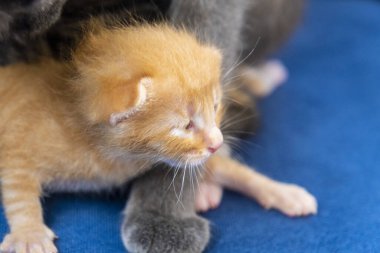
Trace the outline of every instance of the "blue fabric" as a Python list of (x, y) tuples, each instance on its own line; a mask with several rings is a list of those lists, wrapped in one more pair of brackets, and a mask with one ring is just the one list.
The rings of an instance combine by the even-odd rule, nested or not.
[[(275, 211), (265, 211), (253, 201), (234, 193), (226, 192), (221, 207), (204, 215), (212, 221), (213, 237), (207, 251), (211, 253), (262, 252), (290, 253), (305, 252), (342, 252), (347, 253), (380, 252), (380, 84), (380, 2), (367, 0), (315, 0), (310, 3), (303, 25), (279, 56), (290, 70), (290, 80), (271, 96), (260, 103), (262, 114), (262, 128), (259, 134), (241, 149), (241, 154), (246, 161), (264, 173), (278, 180), (297, 183), (309, 189), (319, 199), (319, 214), (313, 217), (290, 219)], [(120, 239), (119, 230), (126, 194), (117, 194), (113, 196), (96, 196), (54, 195), (44, 201), (47, 224), (55, 231), (60, 238), (57, 243), (61, 253), (93, 252), (98, 253), (118, 253), (125, 252)], [(4, 235), (7, 229), (4, 216), (0, 214), (0, 236)]]

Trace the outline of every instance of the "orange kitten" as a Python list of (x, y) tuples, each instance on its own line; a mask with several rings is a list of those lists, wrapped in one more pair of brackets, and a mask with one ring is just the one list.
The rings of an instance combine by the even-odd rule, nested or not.
[[(58, 252), (53, 243), (54, 233), (44, 225), (41, 206), (39, 199), (44, 189), (57, 190), (97, 190), (118, 186), (152, 167), (154, 163), (165, 162), (174, 166), (201, 165), (222, 145), (223, 137), (218, 127), (222, 116), (221, 100), (222, 92), (219, 84), (221, 56), (215, 48), (201, 44), (186, 32), (175, 30), (165, 25), (143, 25), (120, 28), (106, 29), (96, 23), (75, 51), (69, 64), (61, 64), (47, 59), (35, 65), (20, 64), (0, 69), (0, 169), (3, 204), (11, 231), (0, 246), (1, 251), (29, 252)], [(201, 190), (207, 189), (197, 197), (197, 209), (206, 209), (218, 204), (221, 197), (221, 186), (226, 186), (258, 199), (260, 203), (268, 207), (273, 206), (292, 216), (316, 212), (316, 203), (312, 196), (302, 189), (272, 181), (231, 159), (228, 152), (221, 150), (206, 162), (211, 176), (201, 184)]]
[(98, 27), (88, 34), (75, 51), (71, 62), (65, 65), (49, 60), (33, 65), (20, 64), (0, 69), (0, 166), (3, 203), (10, 230), (1, 245), (0, 250), (7, 252), (58, 252), (53, 243), (54, 233), (44, 225), (40, 197), (45, 188), (56, 190), (97, 190), (119, 185), (150, 168), (152, 164), (160, 161), (179, 166), (189, 163), (195, 166), (202, 163), (221, 146), (223, 138), (218, 126), (221, 116), (219, 75), (221, 56), (215, 48), (201, 44), (186, 32), (173, 29), (165, 25), (141, 25), (124, 28), (105, 29)]

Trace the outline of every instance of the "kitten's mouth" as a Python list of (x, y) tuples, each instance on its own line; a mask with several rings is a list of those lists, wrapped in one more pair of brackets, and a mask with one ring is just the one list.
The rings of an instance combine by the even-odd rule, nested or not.
[(169, 159), (165, 160), (165, 164), (166, 163), (172, 167), (178, 167), (186, 169), (186, 168), (190, 168), (194, 167), (198, 168), (204, 165), (207, 160), (209, 157), (209, 155), (188, 155), (179, 160), (175, 160)]
[(186, 165), (185, 163), (185, 168), (188, 167), (200, 167), (204, 165), (207, 159), (208, 158), (206, 158), (202, 159), (192, 160), (187, 163), (187, 167)]

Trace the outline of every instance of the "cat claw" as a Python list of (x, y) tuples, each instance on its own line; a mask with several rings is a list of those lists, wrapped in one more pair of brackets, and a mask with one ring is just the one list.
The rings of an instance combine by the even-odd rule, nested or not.
[(270, 184), (260, 191), (257, 197), (259, 202), (267, 209), (276, 209), (280, 211), (286, 215), (291, 217), (311, 215), (317, 213), (317, 202), (314, 196), (313, 196), (303, 188), (299, 186), (291, 184), (279, 183), (275, 182), (274, 184)]
[(15, 232), (13, 232), (5, 236), (0, 246), (0, 252), (3, 253), (57, 253), (58, 251), (53, 242), (55, 235), (51, 230), (47, 228), (41, 229), (25, 229)]
[(220, 205), (222, 198), (223, 190), (221, 186), (210, 182), (202, 182), (199, 186), (195, 201), (195, 208), (197, 212), (205, 212), (211, 209), (215, 209), (216, 208)]

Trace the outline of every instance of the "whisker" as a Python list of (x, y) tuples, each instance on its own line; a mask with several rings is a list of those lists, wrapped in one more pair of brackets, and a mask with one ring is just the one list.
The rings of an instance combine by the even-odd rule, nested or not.
[(225, 129), (240, 123), (241, 122), (243, 122), (250, 119), (252, 119), (256, 116), (251, 115), (246, 117), (245, 117), (235, 121), (232, 120), (226, 123), (223, 122), (220, 127), (223, 133), (223, 129)]
[(234, 66), (233, 66), (223, 75), (223, 79), (228, 76), (228, 74), (235, 70), (240, 65), (252, 55), (256, 48), (259, 43), (259, 42), (261, 39), (261, 37), (259, 37), (256, 42), (252, 50), (248, 53), (246, 57), (245, 57)]
[[(183, 190), (186, 176), (186, 172), (187, 168), (188, 160), (186, 160), (185, 167), (183, 171), (183, 174), (181, 187), (179, 196), (179, 200), (182, 206), (184, 207), (181, 201)], [(177, 202), (178, 204), (178, 201)]]
[(198, 189), (198, 191), (200, 186), (199, 182), (198, 177), (198, 172), (199, 168), (198, 165), (195, 169), (195, 177)]
[(191, 175), (191, 182), (193, 193), (193, 197), (195, 201), (196, 195), (194, 183), (194, 179), (193, 176), (194, 178), (193, 172), (194, 174), (194, 168), (195, 167), (191, 166), (191, 171), (190, 169)]

